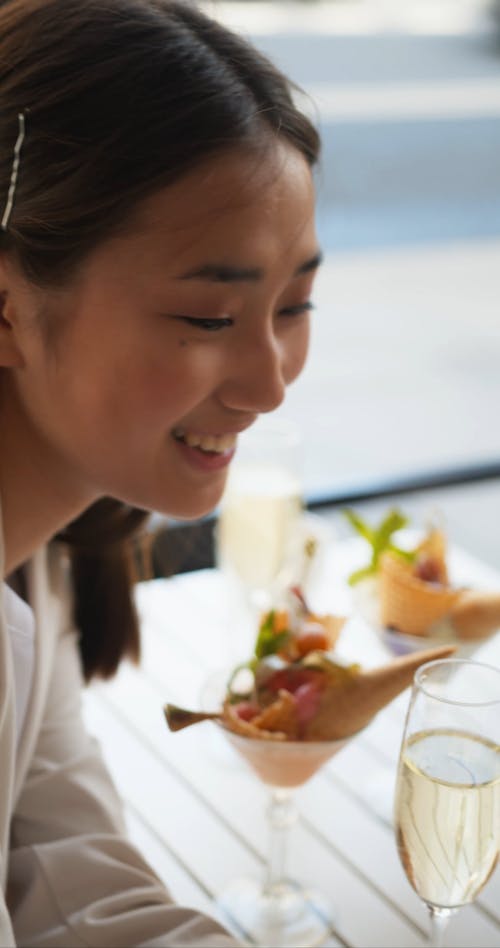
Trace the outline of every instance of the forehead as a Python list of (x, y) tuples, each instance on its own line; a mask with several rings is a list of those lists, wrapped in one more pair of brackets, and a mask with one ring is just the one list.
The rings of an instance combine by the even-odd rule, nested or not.
[(154, 246), (155, 251), (178, 266), (198, 253), (209, 251), (221, 260), (226, 256), (243, 255), (283, 256), (297, 248), (297, 253), (314, 251), (314, 189), (311, 171), (304, 157), (295, 149), (287, 145), (278, 144), (263, 156), (235, 149), (209, 160), (174, 184), (155, 193), (138, 207), (127, 238), (138, 248)]

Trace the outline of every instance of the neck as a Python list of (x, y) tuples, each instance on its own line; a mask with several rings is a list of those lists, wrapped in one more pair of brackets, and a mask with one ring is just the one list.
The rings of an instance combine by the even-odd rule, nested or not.
[(45, 543), (56, 533), (77, 516), (97, 498), (89, 488), (85, 489), (64, 465), (56, 450), (47, 445), (29, 425), (22, 411), (12, 398), (0, 402), (0, 491), (5, 549), (4, 575), (7, 575), (27, 560), (37, 548)]

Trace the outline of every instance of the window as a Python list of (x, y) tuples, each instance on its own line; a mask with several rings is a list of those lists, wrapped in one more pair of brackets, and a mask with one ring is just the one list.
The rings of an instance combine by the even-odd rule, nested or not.
[(500, 459), (500, 174), (500, 47), (496, 47), (493, 23), (484, 3), (447, 2), (335, 2), (328, 3), (212, 3), (210, 11), (246, 34), (313, 97), (307, 107), (317, 113), (324, 143), (322, 167), (318, 179), (318, 223), (326, 260), (318, 281), (311, 352), (307, 368), (279, 412), (300, 422), (305, 438), (306, 488), (309, 495), (333, 495), (347, 488), (392, 478), (479, 465)]

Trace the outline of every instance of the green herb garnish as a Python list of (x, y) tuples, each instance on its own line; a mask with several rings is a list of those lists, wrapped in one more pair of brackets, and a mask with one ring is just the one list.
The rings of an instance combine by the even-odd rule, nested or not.
[(393, 534), (408, 524), (408, 518), (396, 509), (391, 509), (377, 527), (372, 527), (352, 510), (346, 508), (343, 512), (354, 530), (368, 542), (371, 547), (371, 558), (367, 566), (353, 572), (348, 579), (349, 585), (354, 585), (366, 578), (376, 575), (378, 570), (380, 557), (383, 552), (389, 551), (401, 557), (409, 562), (414, 562), (417, 552), (404, 550), (391, 542)]
[(270, 655), (276, 654), (288, 640), (291, 634), (288, 629), (276, 631), (275, 626), (276, 611), (271, 609), (264, 617), (259, 629), (254, 651), (255, 657), (259, 660)]

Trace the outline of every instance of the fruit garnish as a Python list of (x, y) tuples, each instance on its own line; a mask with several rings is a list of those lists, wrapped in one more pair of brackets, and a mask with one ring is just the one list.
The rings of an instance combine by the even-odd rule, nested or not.
[(253, 653), (249, 661), (238, 665), (232, 672), (227, 685), (224, 707), (229, 723), (240, 731), (279, 731), (284, 736), (300, 737), (304, 727), (319, 707), (320, 695), (324, 687), (352, 672), (356, 665), (347, 671), (326, 656), (334, 647), (346, 618), (329, 614), (321, 615), (312, 612), (300, 587), (296, 586), (290, 589), (278, 608), (273, 608), (261, 616)]
[(290, 661), (294, 661), (302, 657), (312, 650), (322, 649), (326, 651), (333, 648), (346, 620), (344, 616), (322, 615), (314, 613), (310, 610), (303, 593), (297, 585), (289, 590), (289, 608), (271, 609), (261, 617), (252, 660), (247, 665), (254, 671), (258, 662), (275, 655)]
[(414, 563), (414, 575), (425, 581), (448, 586), (448, 574), (446, 562), (446, 537), (442, 530), (431, 526), (415, 550), (416, 556)]
[(315, 627), (306, 628), (303, 632), (295, 636), (294, 642), (298, 655), (302, 657), (314, 650), (328, 650), (330, 643), (327, 633), (318, 625)]
[(426, 582), (439, 584), (443, 584), (441, 565), (441, 562), (434, 557), (426, 555), (418, 557), (415, 563), (413, 572), (416, 577)]
[(260, 708), (255, 702), (247, 701), (242, 701), (232, 705), (233, 709), (241, 720), (249, 722), (260, 713)]
[(301, 664), (295, 663), (286, 666), (277, 671), (266, 680), (262, 690), (266, 690), (269, 692), (278, 693), (282, 690), (286, 690), (288, 693), (293, 694), (305, 684), (309, 684), (318, 678), (318, 669), (305, 667)]

